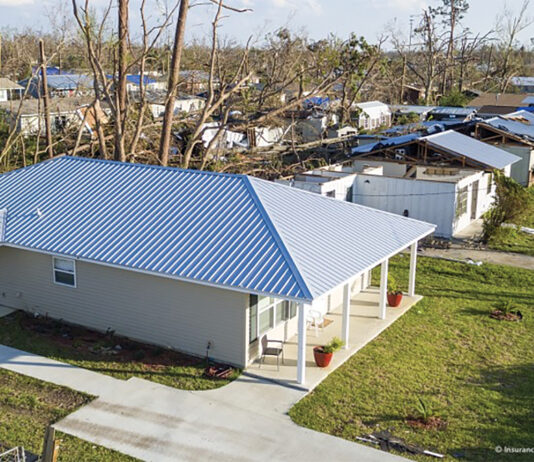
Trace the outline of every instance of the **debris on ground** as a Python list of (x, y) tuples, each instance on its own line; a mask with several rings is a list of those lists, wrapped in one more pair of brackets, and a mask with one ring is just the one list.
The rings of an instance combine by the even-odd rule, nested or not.
[(425, 455), (442, 459), (444, 455), (428, 450), (416, 445), (408, 443), (404, 440), (393, 435), (388, 431), (382, 431), (360, 437), (356, 437), (357, 440), (377, 445), (379, 445), (381, 450), (389, 452), (393, 450), (400, 452), (405, 452), (416, 455)]
[(211, 365), (206, 368), (204, 374), (210, 378), (214, 378), (227, 379), (232, 373), (234, 369), (230, 366), (226, 365)]
[(490, 316), (491, 318), (499, 320), (514, 321), (521, 321), (523, 318), (521, 311), (514, 311), (506, 312), (498, 309), (491, 311)]

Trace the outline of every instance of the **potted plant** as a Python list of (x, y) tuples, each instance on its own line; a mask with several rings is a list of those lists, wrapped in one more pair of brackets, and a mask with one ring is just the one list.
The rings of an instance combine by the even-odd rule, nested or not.
[(323, 346), (316, 346), (313, 350), (314, 354), (314, 358), (317, 366), (322, 368), (327, 367), (330, 363), (334, 352), (337, 351), (343, 347), (344, 343), (342, 340), (335, 336), (329, 343)]
[(398, 307), (401, 303), (403, 296), (402, 292), (394, 277), (390, 274), (388, 277), (388, 288), (387, 295), (388, 305), (391, 307)]

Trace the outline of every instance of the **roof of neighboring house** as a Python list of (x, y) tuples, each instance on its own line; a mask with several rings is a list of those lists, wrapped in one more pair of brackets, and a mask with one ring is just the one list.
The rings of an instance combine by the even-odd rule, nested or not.
[(435, 108), (435, 106), (413, 105), (390, 105), (391, 112), (396, 112), (404, 114), (412, 113), (421, 114), (421, 115), (426, 114)]
[(501, 169), (521, 160), (519, 157), (489, 144), (480, 141), (452, 130), (447, 131), (431, 135), (421, 138), (421, 141), (425, 141), (431, 146), (441, 149), (454, 155), (467, 158), (477, 163), (497, 169)]
[(434, 230), (434, 225), (243, 175), (224, 174), (73, 157), (59, 157), (0, 176), (0, 207), (8, 210), (3, 244), (42, 252), (234, 290), (309, 302), (383, 261)]
[(518, 108), (514, 106), (505, 106), (485, 105), (487, 106), (483, 106), (477, 111), (477, 115), (502, 115), (507, 114), (511, 112), (513, 112)]
[(518, 76), (516, 77), (512, 77), (511, 80), (511, 84), (517, 86), (534, 86), (534, 77)]
[[(92, 88), (93, 84), (93, 79), (91, 76), (84, 74), (71, 74), (49, 75), (47, 73), (47, 83), (50, 88), (57, 90), (75, 90), (81, 88)], [(18, 83), (25, 87), (28, 81), (28, 78)], [(31, 80), (35, 82), (40, 81), (40, 77), (35, 77)]]
[[(136, 85), (140, 85), (141, 80), (141, 76), (138, 74), (134, 74), (136, 75), (127, 75), (127, 77), (126, 78), (128, 82)], [(145, 75), (143, 77), (143, 82), (145, 85), (150, 84), (156, 83), (157, 81)]]
[(523, 94), (509, 94), (505, 93), (501, 94), (489, 93), (485, 93), (469, 101), (471, 106), (479, 107), (491, 105), (496, 106), (500, 106), (519, 107), (525, 104), (523, 102), (527, 95)]
[(516, 118), (508, 118), (497, 117), (489, 119), (482, 122), (482, 124), (490, 125), (491, 126), (502, 131), (509, 132), (517, 136), (524, 138), (528, 141), (534, 142), (534, 120), (527, 120), (529, 119), (520, 120)]
[(504, 116), (505, 118), (510, 119), (518, 120), (523, 122), (527, 121), (531, 123), (532, 124), (534, 124), (534, 113), (524, 110), (520, 110), (513, 113), (508, 114)]
[(352, 149), (352, 154), (358, 154), (367, 153), (384, 148), (396, 146), (412, 142), (420, 138), (421, 134), (419, 132), (410, 134), (388, 138), (383, 139), (378, 141), (366, 144), (356, 147)]
[[(72, 112), (75, 111), (81, 107), (87, 106), (93, 102), (95, 98), (89, 97), (67, 97), (63, 98), (54, 98), (50, 99), (50, 111), (52, 114)], [(30, 98), (22, 100), (21, 115), (33, 115), (45, 112), (41, 101), (41, 104), (39, 100), (40, 99)], [(8, 101), (0, 102), (0, 110), (4, 110), (13, 113), (17, 113), (21, 100)], [(102, 102), (101, 105), (106, 108), (106, 103)]]
[(441, 106), (437, 106), (430, 111), (430, 115), (444, 114), (448, 114), (456, 116), (468, 116), (474, 113), (477, 110), (473, 107), (457, 107)]
[(0, 77), (0, 89), (5, 89), (22, 90), (25, 88), (23, 87), (17, 83), (9, 79), (4, 77)]

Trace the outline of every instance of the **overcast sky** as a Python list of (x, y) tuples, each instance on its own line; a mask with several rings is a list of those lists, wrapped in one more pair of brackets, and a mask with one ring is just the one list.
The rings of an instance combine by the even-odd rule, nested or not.
[[(418, 15), (427, 4), (434, 5), (440, 0), (227, 0), (228, 4), (238, 7), (249, 8), (254, 11), (241, 14), (230, 13), (224, 21), (221, 33), (226, 36), (245, 42), (250, 35), (260, 38), (267, 32), (286, 25), (297, 31), (304, 30), (312, 38), (323, 38), (331, 32), (345, 38), (351, 31), (364, 36), (372, 43), (384, 30), (386, 24), (396, 21), (399, 28), (408, 31), (410, 15)], [(61, 14), (61, 4), (65, 5), (65, 11), (70, 15), (70, 0), (0, 0), (0, 27), (20, 27), (29, 26), (46, 29), (49, 14), (57, 16)], [(485, 32), (495, 27), (497, 14), (502, 12), (506, 2), (502, 0), (470, 0), (471, 7), (463, 23), (475, 32)], [(209, 22), (212, 10), (205, 6), (199, 6), (191, 10), (188, 35), (200, 38), (209, 35)], [(530, 45), (530, 37), (534, 37), (534, 24), (521, 34), (522, 42)], [(135, 12), (140, 0), (130, 0), (132, 8), (132, 28), (139, 25)], [(156, 17), (158, 0), (146, 0), (152, 15)], [(508, 0), (509, 7), (518, 9), (522, 0)], [(101, 8), (106, 4), (108, 0), (90, 0), (93, 4)], [(159, 0), (159, 2), (172, 4), (174, 0)], [(531, 9), (534, 16), (534, 5)]]

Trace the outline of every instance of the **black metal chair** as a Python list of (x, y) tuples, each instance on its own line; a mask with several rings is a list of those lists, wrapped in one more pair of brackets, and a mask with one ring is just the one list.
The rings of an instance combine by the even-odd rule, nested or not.
[[(279, 371), (279, 361), (280, 355), (282, 358), (282, 364), (284, 364), (283, 341), (277, 340), (269, 340), (265, 334), (261, 339), (262, 355), (259, 367), (261, 367), (262, 362), (264, 363), (266, 356), (275, 356), (277, 359), (277, 368)], [(270, 346), (270, 344), (276, 344), (280, 347), (274, 346)]]

